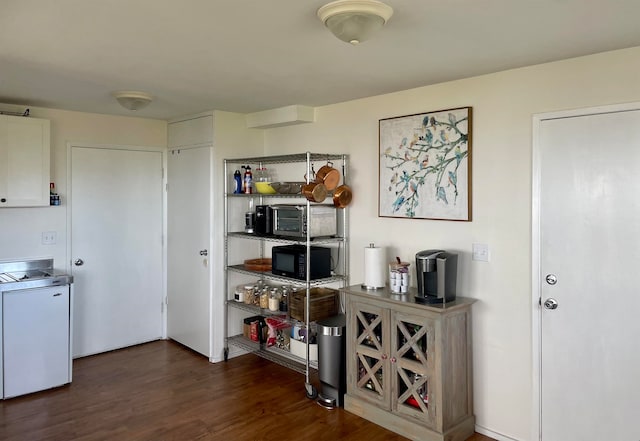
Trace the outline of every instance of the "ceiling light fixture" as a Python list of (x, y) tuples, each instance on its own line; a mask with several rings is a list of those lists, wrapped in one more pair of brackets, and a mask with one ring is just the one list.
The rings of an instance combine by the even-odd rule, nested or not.
[(118, 91), (112, 93), (121, 106), (129, 110), (135, 111), (141, 109), (145, 107), (153, 100), (153, 96), (149, 94), (143, 92), (135, 91)]
[(355, 45), (368, 39), (373, 33), (382, 28), (393, 14), (393, 9), (387, 5), (379, 1), (373, 0), (338, 0), (327, 4), (318, 9), (317, 16), (334, 35), (341, 40)]

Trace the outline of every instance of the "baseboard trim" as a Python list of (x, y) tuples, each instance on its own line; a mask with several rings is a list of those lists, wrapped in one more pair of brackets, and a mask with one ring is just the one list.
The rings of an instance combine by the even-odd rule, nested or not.
[(498, 441), (522, 441), (515, 438), (512, 438), (493, 431), (484, 427), (480, 426), (476, 424), (475, 427), (475, 431), (480, 434), (490, 437)]

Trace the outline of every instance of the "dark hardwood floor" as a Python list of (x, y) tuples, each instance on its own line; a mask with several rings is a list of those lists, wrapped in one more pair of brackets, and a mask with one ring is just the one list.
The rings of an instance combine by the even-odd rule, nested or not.
[[(309, 440), (400, 441), (404, 438), (341, 409), (327, 410), (305, 397), (304, 376), (252, 355), (235, 358), (225, 363), (210, 364), (205, 358), (174, 342), (158, 341), (74, 361), (73, 382), (66, 386), (0, 402), (0, 441), (66, 441), (71, 440), (94, 441), (112, 440), (185, 441), (233, 440), (264, 441)], [(469, 441), (491, 441), (488, 437), (476, 434)]]

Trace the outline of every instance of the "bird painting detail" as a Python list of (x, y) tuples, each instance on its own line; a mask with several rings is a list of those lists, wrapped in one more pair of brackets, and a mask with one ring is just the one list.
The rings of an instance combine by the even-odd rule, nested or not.
[(399, 196), (396, 200), (393, 205), (393, 210), (394, 212), (398, 211), (404, 202), (405, 200), (404, 196)]
[(466, 191), (460, 191), (460, 186), (466, 186), (468, 177), (470, 129), (470, 107), (380, 120), (380, 216), (386, 215), (397, 217), (468, 220), (468, 195)]
[(454, 172), (450, 171), (448, 171), (448, 180), (450, 184), (450, 185), (457, 186), (457, 176)]
[(438, 187), (436, 198), (437, 200), (441, 200), (446, 204), (448, 204), (448, 201), (446, 195), (445, 189), (442, 187)]

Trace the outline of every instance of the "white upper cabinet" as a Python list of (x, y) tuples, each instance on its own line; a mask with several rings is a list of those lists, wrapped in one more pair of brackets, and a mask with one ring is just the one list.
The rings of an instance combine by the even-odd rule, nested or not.
[(27, 117), (4, 115), (0, 115), (0, 207), (48, 206), (50, 202), (49, 193), (50, 169), (50, 124), (49, 120)]
[(214, 136), (213, 130), (214, 126), (213, 115), (209, 114), (201, 114), (183, 119), (169, 122), (168, 129), (168, 145), (169, 149), (176, 148), (183, 148), (196, 147), (206, 145), (212, 145)]

